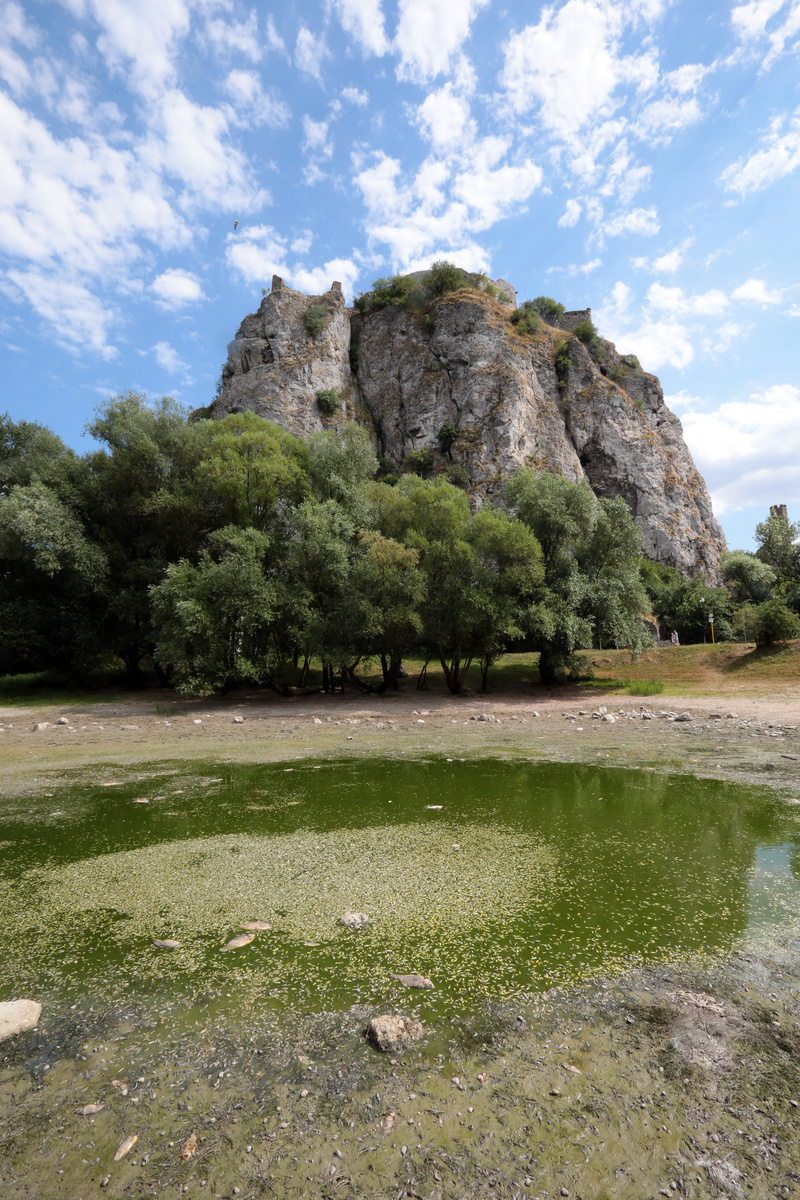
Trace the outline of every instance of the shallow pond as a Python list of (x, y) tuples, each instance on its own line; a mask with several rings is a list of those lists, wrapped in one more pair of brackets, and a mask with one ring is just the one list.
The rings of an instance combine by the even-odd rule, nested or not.
[[(91, 1002), (108, 1011), (127, 1004), (177, 1026), (215, 1009), (247, 1025), (248, 1012), (334, 1012), (357, 1005), (410, 1007), (428, 1019), (484, 1000), (532, 993), (638, 963), (713, 956), (784, 931), (800, 914), (800, 822), (797, 811), (765, 792), (700, 779), (585, 766), (471, 759), (402, 761), (390, 758), (251, 766), (206, 764), (206, 771), (145, 768), (137, 776), (4, 801), (0, 810), (0, 999), (29, 994), (62, 1011)], [(271, 924), (247, 946), (223, 953), (220, 947), (254, 919)], [(433, 978), (435, 991), (408, 993), (394, 976), (414, 971)], [(364, 932), (349, 932), (335, 923), (347, 909), (366, 912), (374, 923)], [(178, 939), (179, 950), (156, 949), (152, 938)]]

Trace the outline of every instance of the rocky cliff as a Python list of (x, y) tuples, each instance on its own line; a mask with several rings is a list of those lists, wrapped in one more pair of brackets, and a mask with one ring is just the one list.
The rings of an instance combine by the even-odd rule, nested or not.
[[(586, 476), (597, 496), (623, 496), (643, 531), (647, 556), (689, 574), (705, 571), (715, 574), (725, 543), (704, 483), (685, 444), (679, 419), (665, 406), (658, 378), (643, 371), (634, 356), (619, 356), (611, 343), (597, 337), (586, 345), (570, 331), (591, 312), (569, 313), (531, 333), (511, 322), (513, 288), (472, 277), (473, 285), (434, 299), (416, 291), (411, 303), (400, 302), (373, 312), (347, 309), (338, 282), (319, 298), (289, 290), (277, 276), (256, 313), (246, 316), (229, 348), (220, 395), (209, 410), (214, 418), (249, 409), (300, 436), (353, 418), (368, 427), (380, 454), (400, 469), (412, 451), (429, 450), (435, 467), (462, 481), (476, 501), (499, 496), (505, 480), (521, 463), (576, 479)], [(437, 435), (445, 423), (455, 426), (458, 436), (446, 456), (439, 449)], [(339, 409), (325, 416), (317, 393), (337, 393)]]

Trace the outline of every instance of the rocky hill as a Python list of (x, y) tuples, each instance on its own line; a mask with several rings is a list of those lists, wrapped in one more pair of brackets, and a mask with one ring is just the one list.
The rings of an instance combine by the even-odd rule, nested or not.
[[(208, 411), (213, 418), (249, 409), (299, 435), (354, 419), (368, 427), (379, 453), (399, 470), (414, 451), (429, 451), (434, 470), (446, 471), (479, 501), (500, 494), (505, 480), (520, 464), (588, 480), (598, 497), (623, 496), (643, 531), (647, 556), (691, 575), (703, 570), (715, 575), (725, 542), (705, 485), (684, 442), (680, 420), (665, 406), (658, 378), (643, 371), (635, 357), (618, 355), (612, 343), (585, 334), (592, 312), (565, 313), (533, 331), (511, 320), (514, 290), (508, 283), (468, 275), (467, 286), (436, 298), (424, 292), (424, 272), (413, 278), (416, 291), (398, 296), (382, 307), (368, 296), (348, 310), (339, 282), (321, 296), (311, 297), (290, 289), (276, 275), (257, 312), (246, 316), (229, 347), (220, 394)], [(456, 438), (449, 450), (441, 451), (438, 436), (444, 425), (455, 426)]]

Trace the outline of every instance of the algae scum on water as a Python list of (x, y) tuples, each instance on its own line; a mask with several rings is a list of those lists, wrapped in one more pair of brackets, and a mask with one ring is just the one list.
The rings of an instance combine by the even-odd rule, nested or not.
[[(0, 869), (0, 954), (5, 965), (1, 998), (25, 993), (62, 1008), (88, 997), (106, 1008), (135, 1000), (156, 1015), (188, 1009), (210, 995), (224, 996), (230, 1017), (256, 1011), (333, 1011), (360, 1005), (411, 1005), (425, 1016), (450, 1006), (527, 994), (639, 963), (714, 956), (795, 922), (799, 910), (797, 817), (772, 796), (716, 782), (583, 766), (509, 762), (373, 760), (210, 768), (208, 774), (141, 772), (134, 778), (77, 785), (12, 803), (0, 823), (0, 840), (6, 843)], [(410, 997), (395, 976), (416, 971), (434, 980), (434, 992)], [(248, 920), (271, 925), (237, 950), (220, 951)], [(345, 910), (368, 913), (372, 925), (356, 933), (336, 925)], [(152, 939), (177, 940), (178, 949), (157, 949)]]

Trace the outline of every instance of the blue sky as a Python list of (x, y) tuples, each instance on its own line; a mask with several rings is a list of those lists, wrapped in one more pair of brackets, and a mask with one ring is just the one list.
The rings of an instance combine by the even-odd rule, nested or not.
[(753, 526), (778, 501), (800, 516), (800, 0), (705, 4), (692, 0), (570, 0), (550, 5), (472, 0), (325, 0), (276, 6), (237, 0), (12, 0), (0, 5), (0, 410), (47, 423), (75, 447), (98, 399), (131, 388), (200, 405), (211, 400), (227, 343), (275, 271), (300, 290), (319, 292), (339, 278), (350, 296), (384, 273), (423, 267), (440, 256), (512, 281), (521, 299), (546, 292), (572, 307), (591, 306), (600, 331), (660, 376), (732, 546), (749, 546)]

